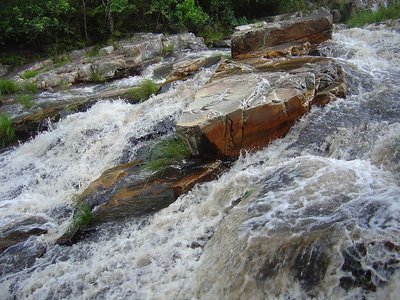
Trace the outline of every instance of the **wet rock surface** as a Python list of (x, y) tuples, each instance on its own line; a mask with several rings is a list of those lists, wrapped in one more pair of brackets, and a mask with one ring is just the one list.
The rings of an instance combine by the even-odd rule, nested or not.
[(262, 51), (266, 48), (287, 43), (301, 44), (308, 41), (312, 45), (316, 45), (331, 38), (332, 36), (332, 17), (327, 11), (321, 11), (314, 15), (301, 18), (296, 18), (273, 23), (268, 23), (264, 22), (237, 27), (237, 31), (232, 35), (232, 57), (235, 58), (245, 57), (247, 54)]
[[(212, 180), (227, 168), (221, 161), (209, 162), (209, 163), (199, 160), (183, 161), (175, 165), (170, 165), (154, 173), (144, 170), (142, 161), (134, 161), (124, 165), (117, 166), (106, 171), (83, 192), (79, 197), (80, 201), (87, 203), (92, 211), (93, 219), (90, 225), (92, 227), (105, 222), (113, 222), (129, 218), (142, 216), (152, 214), (166, 207), (176, 200), (179, 196), (189, 191), (195, 184)], [(78, 240), (82, 227), (76, 230), (66, 233), (58, 239), (57, 243), (64, 245), (70, 245)]]
[(193, 154), (198, 155), (218, 157), (234, 157), (239, 155), (241, 150), (258, 148), (266, 145), (273, 140), (286, 134), (297, 119), (309, 110), (312, 103), (325, 104), (338, 96), (343, 98), (346, 88), (340, 68), (331, 59), (310, 57), (301, 57), (276, 60), (257, 58), (235, 61), (228, 61), (221, 64), (209, 82), (197, 92), (194, 102), (190, 104), (184, 112), (177, 125), (177, 132), (189, 146)]

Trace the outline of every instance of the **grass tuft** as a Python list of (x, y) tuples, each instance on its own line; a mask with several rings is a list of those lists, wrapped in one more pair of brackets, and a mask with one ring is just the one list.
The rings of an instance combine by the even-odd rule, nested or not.
[(158, 84), (157, 84), (151, 80), (148, 79), (143, 81), (140, 85), (134, 88), (129, 89), (127, 93), (133, 99), (141, 102), (147, 100), (149, 97), (157, 92), (159, 88)]
[(33, 97), (32, 95), (18, 95), (16, 98), (17, 102), (24, 106), (24, 108), (29, 109), (33, 107), (34, 106)]
[(106, 81), (106, 78), (100, 74), (96, 69), (94, 72), (93, 70), (92, 77), (92, 82), (98, 83), (102, 83)]
[(3, 147), (15, 141), (16, 137), (11, 119), (10, 118), (8, 114), (3, 113), (1, 114), (0, 115), (0, 143)]
[(34, 70), (28, 70), (24, 71), (20, 76), (22, 79), (27, 79), (35, 77), (39, 74), (39, 72)]
[(87, 56), (85, 57), (94, 57), (99, 55), (99, 51), (101, 48), (101, 46), (100, 45), (96, 45), (92, 47), (88, 49), (88, 50), (85, 55)]
[(361, 27), (367, 24), (379, 22), (390, 19), (396, 19), (400, 17), (400, 3), (386, 8), (382, 7), (375, 12), (368, 10), (361, 11), (357, 13), (346, 22), (348, 26), (353, 27)]
[(19, 88), (16, 82), (12, 80), (0, 80), (0, 95), (11, 94), (13, 94), (19, 91)]
[(38, 91), (38, 88), (36, 84), (28, 82), (27, 82), (22, 85), (22, 90), (26, 93), (34, 94), (35, 93)]
[(169, 165), (175, 164), (190, 156), (190, 152), (186, 145), (180, 140), (176, 138), (163, 141), (156, 144), (153, 148), (151, 152), (150, 161), (146, 163), (143, 167), (144, 170), (153, 172), (161, 169)]
[(92, 222), (93, 218), (93, 215), (90, 206), (85, 202), (81, 202), (80, 204), (79, 202), (75, 208), (74, 215), (71, 223), (68, 228), (67, 232), (75, 232), (81, 228), (88, 225)]

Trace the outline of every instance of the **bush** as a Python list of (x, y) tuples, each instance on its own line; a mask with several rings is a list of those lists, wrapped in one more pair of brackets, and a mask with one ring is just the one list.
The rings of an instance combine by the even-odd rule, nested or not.
[(19, 103), (25, 107), (23, 108), (29, 109), (34, 106), (33, 97), (30, 95), (18, 95), (16, 99), (18, 103)]
[(195, 31), (204, 25), (209, 21), (209, 16), (200, 7), (196, 5), (194, 0), (184, 0), (184, 1), (176, 5), (175, 17), (177, 20), (179, 25), (183, 26), (191, 30), (195, 30)]
[(13, 94), (19, 91), (19, 88), (16, 82), (12, 80), (0, 80), (0, 95), (11, 94)]
[(12, 121), (8, 115), (4, 113), (0, 114), (0, 143), (2, 147), (6, 146), (14, 141), (15, 141), (16, 137), (13, 127)]
[(396, 19), (400, 17), (400, 5), (397, 4), (386, 8), (384, 7), (379, 8), (378, 11), (374, 12), (369, 10), (361, 11), (357, 13), (346, 22), (350, 27), (361, 27), (366, 24), (374, 23), (383, 21), (389, 19)]
[(223, 33), (219, 31), (214, 30), (212, 27), (208, 26), (201, 31), (200, 31), (199, 35), (203, 37), (206, 44), (206, 45), (210, 47), (213, 43), (213, 42), (218, 41), (223, 39)]
[(32, 70), (29, 70), (25, 71), (19, 76), (23, 79), (27, 79), (32, 78), (38, 75), (39, 73), (38, 71)]
[(128, 95), (135, 100), (142, 102), (143, 101), (147, 100), (149, 97), (157, 92), (159, 88), (158, 84), (157, 84), (151, 80), (147, 79), (142, 82), (139, 86), (128, 90)]

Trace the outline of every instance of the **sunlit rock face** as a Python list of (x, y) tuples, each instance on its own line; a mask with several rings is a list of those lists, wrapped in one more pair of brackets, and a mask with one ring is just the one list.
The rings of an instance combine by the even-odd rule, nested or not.
[(295, 18), (278, 22), (270, 23), (259, 23), (241, 26), (237, 28), (238, 30), (232, 35), (232, 58), (240, 58), (254, 52), (262, 51), (266, 48), (287, 43), (301, 44), (308, 41), (311, 45), (316, 45), (329, 39), (332, 37), (332, 15), (325, 11), (321, 11), (314, 15), (301, 18)]
[(274, 139), (284, 136), (299, 117), (308, 111), (312, 103), (326, 104), (333, 98), (344, 95), (345, 87), (341, 73), (341, 69), (331, 60), (322, 58), (307, 57), (282, 59), (274, 62), (263, 58), (254, 58), (241, 61), (229, 61), (222, 63), (208, 84), (199, 89), (193, 102), (186, 109), (177, 125), (177, 132), (188, 144), (193, 154), (197, 155), (217, 157), (237, 157), (243, 149), (249, 150), (265, 146)]

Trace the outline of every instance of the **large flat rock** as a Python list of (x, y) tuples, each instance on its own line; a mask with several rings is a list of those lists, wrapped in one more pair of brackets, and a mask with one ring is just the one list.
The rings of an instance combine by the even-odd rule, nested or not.
[(299, 117), (308, 111), (312, 103), (325, 104), (337, 96), (344, 96), (345, 88), (340, 68), (330, 59), (307, 57), (301, 57), (272, 62), (254, 61), (228, 61), (220, 65), (215, 74), (207, 84), (198, 90), (194, 100), (184, 111), (177, 125), (177, 133), (189, 147), (193, 155), (198, 155), (206, 157), (237, 157), (242, 150), (250, 150), (263, 147), (275, 139), (284, 136)]
[(254, 55), (255, 52), (260, 52), (267, 48), (287, 43), (301, 44), (309, 41), (311, 46), (316, 45), (331, 38), (332, 36), (332, 16), (326, 11), (320, 11), (320, 12), (310, 16), (277, 22), (271, 23), (262, 22), (238, 27), (236, 32), (232, 35), (232, 57), (237, 58), (249, 55)]

